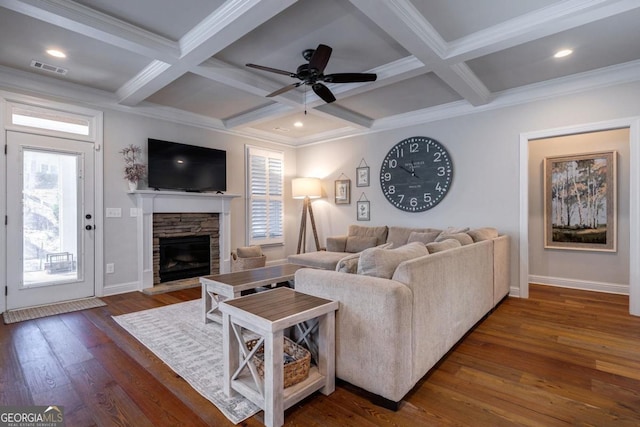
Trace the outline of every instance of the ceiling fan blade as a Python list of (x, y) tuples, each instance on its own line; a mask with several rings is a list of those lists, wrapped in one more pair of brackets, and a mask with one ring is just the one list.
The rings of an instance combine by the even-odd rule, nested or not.
[(332, 52), (332, 48), (326, 45), (319, 44), (309, 61), (309, 68), (316, 69), (321, 73), (323, 72), (328, 62)]
[(273, 97), (279, 95), (295, 88), (301, 85), (303, 83), (299, 82), (298, 83), (294, 83), (277, 90), (265, 96), (268, 97)]
[(365, 73), (337, 73), (323, 76), (323, 81), (330, 83), (346, 83), (363, 82), (367, 82), (376, 81), (377, 77), (377, 74)]
[(295, 73), (292, 73), (288, 71), (273, 68), (249, 63), (245, 66), (261, 70), (284, 75), (291, 77), (296, 77)]
[(312, 85), (312, 87), (313, 91), (322, 99), (327, 103), (331, 103), (335, 101), (336, 99), (334, 95), (332, 93), (326, 86), (320, 83), (316, 83)]

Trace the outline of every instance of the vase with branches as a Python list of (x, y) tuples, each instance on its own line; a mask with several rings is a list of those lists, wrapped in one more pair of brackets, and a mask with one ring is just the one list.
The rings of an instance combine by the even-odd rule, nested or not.
[(138, 146), (131, 144), (118, 152), (123, 155), (125, 164), (124, 171), (124, 177), (129, 183), (130, 189), (133, 190), (137, 189), (138, 182), (144, 178), (146, 170), (146, 166), (139, 161), (143, 150)]

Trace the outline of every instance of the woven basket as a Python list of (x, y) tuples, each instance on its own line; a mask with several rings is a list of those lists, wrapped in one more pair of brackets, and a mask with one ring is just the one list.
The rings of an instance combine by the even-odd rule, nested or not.
[[(284, 379), (284, 389), (303, 381), (308, 377), (310, 366), (311, 355), (309, 351), (294, 342), (288, 338), (284, 336), (284, 353), (283, 357), (284, 361), (284, 367), (283, 371)], [(264, 346), (262, 345), (251, 359), (256, 367), (261, 378), (264, 378)], [(259, 340), (254, 339), (246, 342), (248, 349), (252, 350)]]

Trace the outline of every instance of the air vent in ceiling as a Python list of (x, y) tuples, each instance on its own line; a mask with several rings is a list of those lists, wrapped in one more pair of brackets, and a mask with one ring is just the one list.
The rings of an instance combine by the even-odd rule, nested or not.
[(41, 61), (33, 60), (31, 62), (31, 67), (49, 72), (60, 75), (66, 75), (68, 71), (68, 70), (63, 68), (48, 64)]

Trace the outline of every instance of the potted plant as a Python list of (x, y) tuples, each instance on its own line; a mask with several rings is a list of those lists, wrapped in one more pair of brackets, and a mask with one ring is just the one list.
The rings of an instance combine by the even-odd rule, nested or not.
[(130, 190), (132, 191), (136, 189), (139, 181), (143, 179), (146, 171), (146, 166), (139, 162), (142, 153), (142, 149), (138, 146), (131, 144), (119, 152), (123, 155), (125, 163), (124, 172), (125, 179), (128, 181)]

